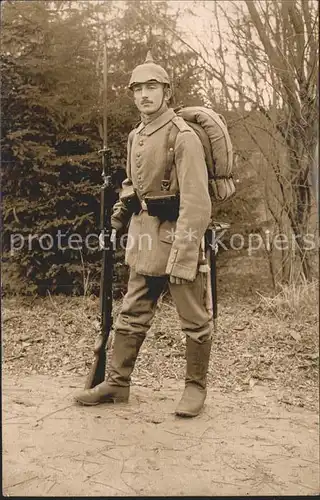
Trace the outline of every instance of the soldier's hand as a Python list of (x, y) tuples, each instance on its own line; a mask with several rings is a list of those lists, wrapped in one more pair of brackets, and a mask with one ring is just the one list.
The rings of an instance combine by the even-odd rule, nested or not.
[(169, 280), (171, 284), (187, 284), (191, 283), (191, 281), (177, 277), (170, 275)]

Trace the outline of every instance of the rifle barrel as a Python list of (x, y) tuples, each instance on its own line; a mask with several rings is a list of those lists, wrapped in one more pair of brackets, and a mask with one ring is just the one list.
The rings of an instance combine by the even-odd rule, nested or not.
[(105, 40), (104, 49), (104, 54), (103, 75), (103, 80), (104, 84), (103, 91), (103, 146), (106, 150), (108, 146), (107, 125), (108, 127), (107, 112), (107, 96), (108, 74), (108, 70), (107, 72), (108, 65), (107, 44)]

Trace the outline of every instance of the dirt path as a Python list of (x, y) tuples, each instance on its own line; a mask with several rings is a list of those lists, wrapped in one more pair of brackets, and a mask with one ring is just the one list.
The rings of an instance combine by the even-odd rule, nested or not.
[(319, 493), (319, 467), (318, 414), (300, 408), (279, 406), (271, 389), (256, 385), (251, 392), (228, 395), (211, 390), (203, 414), (195, 419), (179, 419), (172, 414), (183, 386), (167, 379), (159, 391), (133, 385), (131, 400), (128, 405), (104, 405), (97, 407), (80, 407), (73, 404), (72, 395), (75, 389), (82, 386), (84, 378), (64, 377), (51, 378), (41, 375), (26, 376), (20, 381), (16, 376), (3, 374), (3, 494), (7, 496), (124, 496), (160, 495), (165, 496), (202, 495), (314, 495)]

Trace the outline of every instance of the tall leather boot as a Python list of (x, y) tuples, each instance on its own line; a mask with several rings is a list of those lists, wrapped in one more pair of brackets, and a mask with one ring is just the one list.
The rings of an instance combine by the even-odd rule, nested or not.
[(175, 413), (180, 416), (187, 417), (193, 417), (199, 414), (203, 406), (207, 393), (206, 384), (206, 380), (210, 356), (212, 342), (211, 338), (200, 344), (196, 342), (187, 336), (186, 349), (187, 367), (186, 371), (185, 388), (181, 399), (178, 405)]
[(131, 375), (141, 346), (145, 337), (144, 335), (124, 334), (116, 332), (115, 336), (112, 356), (109, 369), (108, 379), (91, 389), (85, 389), (75, 394), (75, 400), (84, 405), (96, 405), (107, 402), (127, 402), (129, 398)]

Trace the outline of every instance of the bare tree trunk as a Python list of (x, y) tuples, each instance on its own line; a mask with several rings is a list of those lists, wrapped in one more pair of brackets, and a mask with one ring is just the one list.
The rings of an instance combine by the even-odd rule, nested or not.
[[(196, 54), (211, 87), (207, 93), (213, 105), (217, 104), (217, 97), (212, 91), (216, 81), (221, 91), (221, 100), (226, 107), (234, 110), (242, 121), (243, 127), (257, 143), (274, 178), (278, 200), (274, 199), (275, 209), (269, 199), (270, 210), (280, 231), (284, 231), (288, 237), (296, 242), (295, 247), (283, 251), (280, 267), (283, 280), (291, 279), (298, 274), (307, 280), (311, 279), (311, 252), (305, 248), (304, 239), (308, 234), (312, 200), (310, 184), (310, 175), (315, 186), (315, 151), (318, 133), (316, 124), (318, 119), (316, 98), (318, 67), (318, 36), (317, 32), (318, 18), (317, 3), (313, 0), (251, 0), (228, 2), (217, 0), (206, 3), (211, 24), (208, 38), (205, 42), (199, 37), (196, 48), (181, 35), (166, 26), (175, 36), (176, 41), (185, 45)], [(250, 105), (256, 120), (247, 125), (244, 111)], [(229, 31), (226, 35), (226, 23)]]

